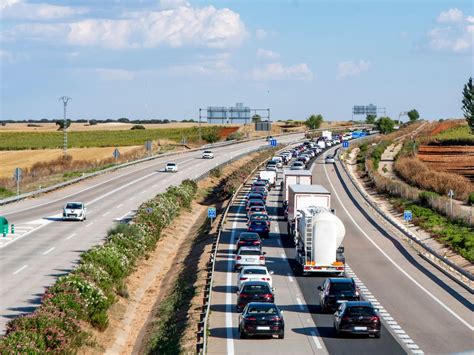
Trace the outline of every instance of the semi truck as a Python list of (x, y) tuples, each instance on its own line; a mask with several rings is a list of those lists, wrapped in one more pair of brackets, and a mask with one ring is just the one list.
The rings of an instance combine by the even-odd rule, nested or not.
[(298, 215), (296, 223), (295, 238), (295, 256), (296, 264), (303, 275), (307, 275), (311, 273), (331, 273), (340, 276), (344, 274), (345, 270), (345, 265), (344, 248), (342, 244), (345, 234), (345, 228), (342, 222), (329, 208), (318, 206), (310, 206), (298, 210)]
[(286, 214), (288, 222), (288, 234), (293, 237), (295, 237), (295, 223), (297, 216), (297, 211), (310, 206), (319, 206), (331, 209), (330, 200), (331, 196), (330, 192), (320, 185), (299, 185), (293, 184), (289, 186), (289, 196), (286, 210)]
[(308, 170), (289, 170), (285, 169), (283, 172), (283, 181), (282, 181), (284, 193), (283, 196), (283, 201), (288, 201), (289, 185), (297, 184), (306, 185), (312, 185), (312, 173)]

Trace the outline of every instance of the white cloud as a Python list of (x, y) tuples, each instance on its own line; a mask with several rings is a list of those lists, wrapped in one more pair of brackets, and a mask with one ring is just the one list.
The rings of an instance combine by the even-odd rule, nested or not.
[(40, 20), (51, 20), (67, 18), (86, 13), (88, 10), (81, 7), (76, 7), (60, 6), (43, 3), (29, 3), (18, 0), (2, 0), (0, 7), (2, 11), (2, 19), (31, 20), (37, 21)]
[(226, 8), (217, 9), (212, 6), (196, 8), (182, 6), (174, 9), (159, 11), (142, 11), (125, 13), (121, 19), (89, 19), (75, 22), (56, 24), (18, 25), (3, 33), (2, 37), (7, 40), (26, 39), (56, 40), (60, 39), (69, 44), (81, 46), (92, 46), (115, 49), (134, 48), (154, 48), (164, 44), (174, 47), (181, 47), (187, 45), (214, 48), (226, 48), (239, 45), (247, 35), (244, 23), (241, 20), (239, 14)]
[(123, 69), (98, 68), (94, 70), (95, 72), (101, 80), (110, 81), (129, 81), (134, 79), (136, 75), (136, 73), (132, 71)]
[(189, 2), (185, 0), (159, 0), (160, 8), (164, 10), (177, 8), (178, 7), (182, 6), (189, 7), (191, 6)]
[(279, 59), (280, 55), (274, 51), (262, 49), (258, 48), (256, 54), (257, 58), (262, 59), (275, 60)]
[(266, 31), (262, 29), (258, 29), (255, 31), (255, 35), (257, 39), (261, 40), (265, 39), (268, 35), (267, 31)]
[(361, 73), (366, 71), (370, 69), (371, 65), (371, 61), (362, 60), (357, 61), (346, 61), (338, 63), (337, 72), (337, 79), (343, 79), (349, 77), (357, 76)]
[(280, 63), (270, 63), (260, 68), (257, 68), (252, 71), (252, 77), (256, 80), (260, 81), (271, 80), (313, 80), (313, 74), (307, 64), (303, 63), (285, 67)]
[(462, 11), (456, 8), (453, 8), (446, 11), (442, 12), (441, 12), (437, 19), (438, 23), (456, 23), (461, 22), (464, 20), (464, 16)]

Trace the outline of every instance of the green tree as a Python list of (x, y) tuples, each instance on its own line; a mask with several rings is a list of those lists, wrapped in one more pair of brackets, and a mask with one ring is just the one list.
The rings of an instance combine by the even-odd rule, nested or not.
[(394, 131), (395, 122), (389, 117), (380, 117), (375, 123), (375, 124), (377, 128), (381, 133), (386, 134), (390, 133)]
[(131, 121), (127, 118), (120, 118), (116, 121), (118, 122), (123, 123), (128, 123)]
[(464, 116), (471, 130), (471, 133), (474, 133), (474, 89), (472, 80), (471, 76), (468, 81), (465, 85), (463, 89), (462, 109), (464, 113)]
[(312, 114), (305, 122), (305, 125), (310, 129), (318, 129), (321, 125), (324, 120), (322, 115), (320, 114), (316, 115)]
[[(64, 128), (64, 120), (60, 119), (62, 120), (58, 120), (54, 123), (58, 126), (59, 126), (58, 130), (63, 130)], [(66, 129), (70, 126), (72, 122), (70, 121), (72, 120), (68, 119), (66, 121)]]
[(257, 114), (256, 114), (252, 116), (251, 119), (252, 123), (262, 122), (261, 121), (261, 116)]
[(202, 135), (202, 139), (209, 143), (214, 143), (218, 141), (219, 141), (219, 136), (217, 132), (213, 131), (207, 133)]
[(418, 111), (415, 109), (411, 109), (413, 110), (408, 111), (407, 114), (411, 122), (415, 121), (420, 117)]
[(374, 124), (376, 120), (376, 115), (372, 115), (368, 114), (366, 117), (366, 123), (369, 124)]

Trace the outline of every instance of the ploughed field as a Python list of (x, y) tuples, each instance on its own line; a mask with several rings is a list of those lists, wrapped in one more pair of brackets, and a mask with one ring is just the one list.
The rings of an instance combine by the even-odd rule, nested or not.
[(445, 146), (425, 145), (421, 145), (418, 150), (418, 159), (429, 165), (432, 169), (439, 171), (459, 174), (468, 178), (472, 181), (474, 181), (474, 146)]

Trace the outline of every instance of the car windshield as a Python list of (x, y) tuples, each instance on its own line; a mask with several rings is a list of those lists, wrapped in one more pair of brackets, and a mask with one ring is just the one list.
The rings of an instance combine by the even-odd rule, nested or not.
[(278, 314), (278, 312), (275, 306), (249, 306), (247, 312), (249, 314)]
[(266, 293), (270, 293), (269, 287), (266, 285), (245, 285), (242, 292), (250, 294)]
[(254, 220), (255, 221), (252, 221), (250, 225), (253, 226), (262, 226), (262, 227), (267, 225), (266, 222), (262, 221), (258, 221)]
[(266, 270), (260, 269), (245, 269), (243, 273), (245, 274), (256, 275), (266, 275)]
[(80, 203), (68, 203), (66, 206), (67, 209), (82, 209), (82, 204)]
[(246, 236), (241, 236), (239, 239), (242, 241), (251, 241), (258, 240), (259, 237), (258, 236), (250, 235), (244, 235)]
[(351, 306), (346, 309), (346, 315), (349, 316), (371, 316), (375, 315), (375, 312), (373, 308), (364, 306)]
[(173, 167), (171, 166), (176, 166), (176, 164), (174, 163), (168, 163), (167, 166)]
[(352, 292), (354, 291), (354, 287), (352, 283), (332, 283), (330, 287), (330, 294), (333, 294), (343, 292)]
[(210, 154), (213, 152), (209, 151), (204, 151), (204, 154)]
[(248, 255), (253, 256), (251, 255), (257, 256), (261, 254), (262, 253), (258, 250), (240, 250), (240, 255)]

